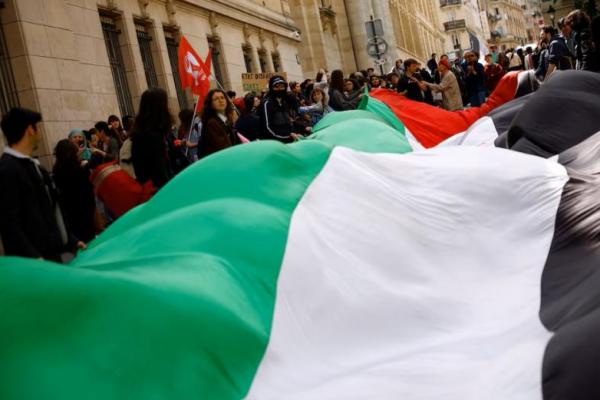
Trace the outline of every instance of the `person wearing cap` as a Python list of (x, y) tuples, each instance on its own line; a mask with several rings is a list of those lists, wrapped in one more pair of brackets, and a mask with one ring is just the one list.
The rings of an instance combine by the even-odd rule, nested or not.
[(277, 140), (284, 143), (289, 143), (297, 140), (299, 136), (294, 132), (293, 115), (297, 113), (299, 105), (294, 95), (287, 93), (287, 83), (283, 77), (278, 75), (273, 75), (269, 81), (269, 91), (260, 107), (259, 115), (261, 130), (261, 139)]
[(451, 72), (451, 67), (447, 59), (441, 59), (438, 64), (438, 70), (441, 76), (441, 82), (438, 84), (423, 81), (423, 83), (433, 91), (442, 93), (442, 100), (443, 108), (450, 111), (461, 110), (463, 105), (460, 88), (455, 75)]

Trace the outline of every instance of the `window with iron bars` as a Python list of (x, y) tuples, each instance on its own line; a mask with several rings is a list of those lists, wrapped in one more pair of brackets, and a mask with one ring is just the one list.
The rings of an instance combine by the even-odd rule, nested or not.
[(19, 105), (16, 86), (8, 52), (7, 46), (2, 26), (2, 22), (0, 19), (0, 115), (5, 113), (13, 107), (15, 107)]
[(142, 60), (148, 88), (158, 87), (158, 80), (152, 56), (152, 38), (148, 32), (147, 27), (140, 23), (136, 22), (135, 24), (136, 32)]
[(211, 53), (212, 61), (212, 74), (221, 85), (224, 85), (224, 78), (221, 67), (221, 64), (223, 61), (221, 57), (220, 44), (219, 40), (212, 37), (208, 37), (208, 42)]
[(260, 64), (261, 72), (264, 73), (268, 72), (267, 55), (266, 51), (264, 49), (260, 49), (258, 52), (259, 64)]
[(100, 18), (105, 42), (114, 83), (121, 115), (134, 115), (134, 110), (127, 80), (123, 58), (119, 43), (119, 39), (120, 31), (117, 29), (115, 21), (112, 17), (101, 15)]
[(178, 59), (178, 55), (179, 43), (176, 37), (176, 32), (165, 30), (165, 37), (169, 58), (178, 99), (179, 105), (182, 110), (189, 108), (188, 100), (185, 92), (182, 88), (181, 82), (179, 74)]
[(253, 65), (252, 48), (250, 45), (244, 44), (242, 47), (243, 54), (246, 71), (248, 73), (252, 73), (253, 71)]
[(274, 72), (282, 72), (281, 61), (280, 54), (277, 52), (273, 52), (271, 55), (272, 57)]

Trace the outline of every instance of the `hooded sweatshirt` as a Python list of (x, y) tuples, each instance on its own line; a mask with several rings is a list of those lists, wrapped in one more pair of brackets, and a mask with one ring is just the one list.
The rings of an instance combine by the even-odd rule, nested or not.
[(281, 76), (275, 75), (269, 81), (269, 92), (260, 106), (259, 114), (261, 130), (261, 138), (266, 139), (277, 140), (286, 143), (292, 142), (293, 139), (291, 135), (294, 131), (292, 113), (297, 112), (298, 107), (297, 100), (285, 90), (281, 93), (275, 92), (274, 86), (279, 83), (283, 83), (287, 88), (287, 83)]

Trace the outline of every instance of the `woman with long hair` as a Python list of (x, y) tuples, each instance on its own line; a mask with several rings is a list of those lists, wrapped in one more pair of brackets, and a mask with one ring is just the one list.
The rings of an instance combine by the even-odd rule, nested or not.
[(93, 187), (89, 180), (89, 171), (82, 167), (78, 156), (79, 150), (78, 146), (68, 139), (63, 139), (58, 142), (55, 148), (54, 152), (56, 159), (53, 169), (53, 176), (59, 192), (59, 199), (66, 224), (70, 231), (77, 239), (87, 243), (95, 237), (95, 218), (96, 208)]
[(257, 97), (252, 93), (247, 93), (243, 99), (243, 107), (239, 107), (241, 114), (235, 125), (235, 130), (251, 141), (258, 139), (260, 132), (260, 120), (254, 107)]
[(164, 186), (173, 175), (169, 165), (169, 161), (167, 153), (167, 138), (172, 128), (173, 118), (169, 110), (167, 93), (161, 88), (153, 88), (145, 91), (141, 97), (139, 110), (134, 123), (131, 134), (132, 147), (131, 152), (131, 158), (136, 178), (142, 185), (150, 179), (156, 188)]
[(325, 94), (320, 88), (314, 88), (309, 96), (310, 106), (300, 107), (300, 114), (306, 113), (310, 116), (311, 120), (311, 126), (315, 126), (326, 114), (333, 111), (327, 104)]
[(344, 78), (342, 70), (334, 70), (331, 75), (331, 78), (329, 92), (329, 104), (333, 110), (338, 111), (352, 110), (356, 108), (361, 96), (361, 92), (357, 92), (348, 97), (344, 96)]
[(225, 92), (219, 89), (213, 89), (208, 94), (205, 99), (201, 113), (202, 130), (201, 135), (200, 157), (204, 157), (211, 154), (239, 143), (239, 139), (235, 133), (234, 128), (237, 118), (234, 107)]
[(107, 122), (108, 122), (109, 127), (114, 133), (119, 142), (119, 146), (121, 146), (124, 141), (125, 141), (127, 137), (125, 132), (122, 126), (121, 127), (121, 122), (118, 116), (114, 115), (110, 115)]

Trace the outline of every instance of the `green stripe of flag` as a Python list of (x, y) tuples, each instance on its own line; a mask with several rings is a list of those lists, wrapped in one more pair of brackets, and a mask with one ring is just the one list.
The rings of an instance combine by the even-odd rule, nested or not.
[(271, 141), (238, 146), (201, 161), (178, 176), (149, 202), (126, 214), (96, 240), (68, 266), (11, 257), (0, 258), (0, 398), (115, 399), (239, 399), (246, 394), (266, 348), (271, 327), (278, 275), (283, 257), (292, 213), (309, 185), (324, 167), (335, 144), (371, 151), (378, 151), (371, 138), (393, 134), (391, 141), (375, 141), (384, 152), (405, 152), (411, 149), (397, 131), (382, 130), (382, 122), (356, 120), (351, 124), (338, 123), (319, 132), (320, 140), (308, 140), (288, 147)]

